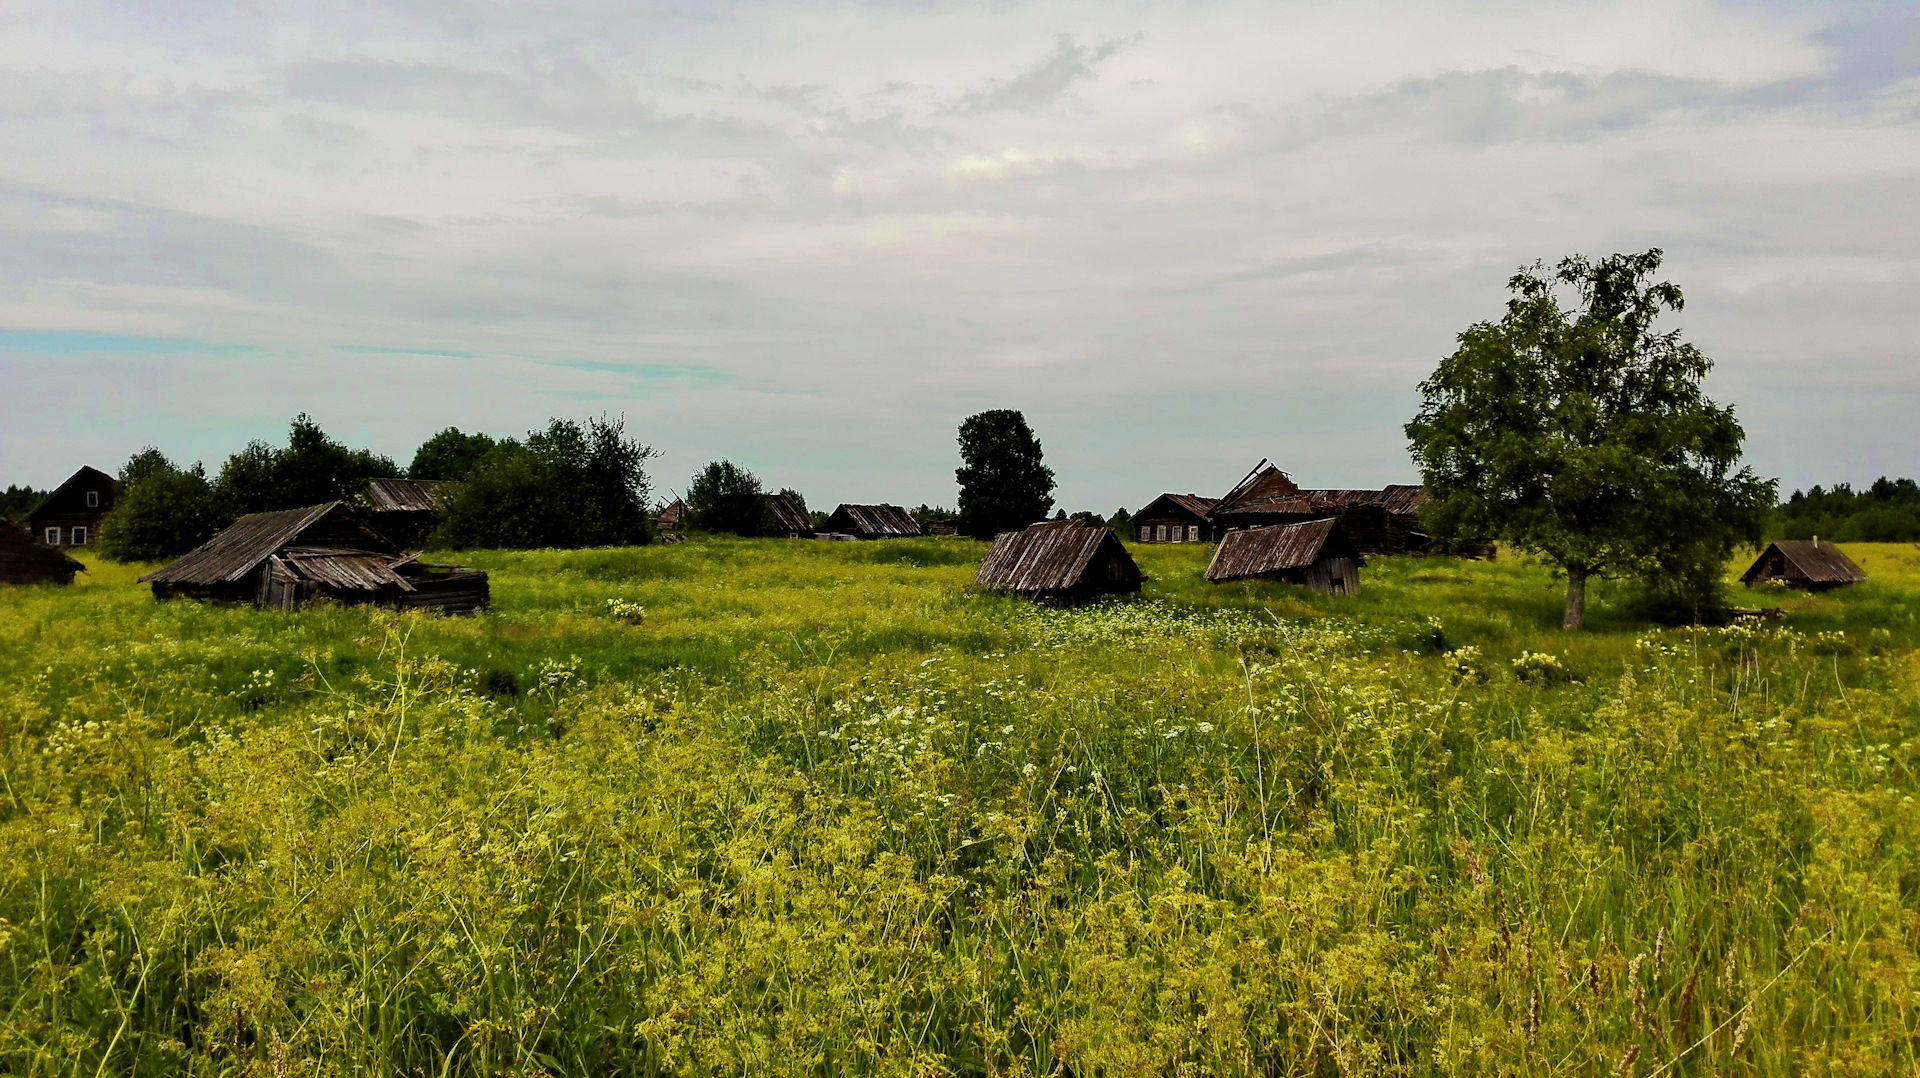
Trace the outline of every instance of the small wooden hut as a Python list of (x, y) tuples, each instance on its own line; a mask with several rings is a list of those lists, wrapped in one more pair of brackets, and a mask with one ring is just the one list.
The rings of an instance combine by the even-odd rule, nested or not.
[(1138, 542), (1149, 543), (1213, 541), (1218, 535), (1209, 514), (1221, 500), (1192, 494), (1163, 493), (1133, 515), (1129, 523)]
[(89, 466), (82, 466), (30, 511), (25, 519), (26, 526), (34, 537), (53, 547), (89, 545), (97, 540), (100, 523), (115, 501), (119, 484), (112, 476)]
[(1325, 518), (1301, 523), (1269, 526), (1229, 532), (1223, 536), (1205, 575), (1214, 584), (1243, 579), (1258, 578), (1299, 585), (1315, 591), (1332, 594), (1356, 594), (1359, 589), (1358, 571), (1364, 560), (1338, 520)]
[(654, 518), (655, 530), (664, 535), (682, 533), (685, 522), (685, 505), (681, 499), (677, 498), (670, 503), (662, 507)]
[(344, 503), (335, 501), (307, 508), (245, 515), (209, 541), (161, 569), (142, 577), (159, 600), (177, 597), (251, 602), (264, 608), (289, 609), (303, 601), (317, 598), (396, 609), (423, 609), (452, 614), (471, 613), (488, 605), (491, 596), (486, 572), (461, 567), (420, 563), (360, 521)]
[(44, 543), (20, 526), (0, 516), (0, 584), (47, 584), (70, 585), (76, 571), (84, 571), (83, 565), (62, 551)]
[(819, 528), (820, 532), (848, 535), (860, 540), (918, 537), (924, 533), (905, 508), (889, 504), (860, 505), (843, 503), (839, 505), (826, 522)]
[(1028, 598), (1067, 603), (1085, 602), (1109, 594), (1137, 593), (1145, 577), (1112, 530), (1074, 520), (1041, 522), (1022, 530), (999, 534), (984, 560), (976, 580), (977, 588), (1005, 591)]
[(1822, 543), (1817, 538), (1811, 541), (1782, 540), (1771, 543), (1741, 578), (1745, 585), (1774, 581), (1816, 592), (1866, 581), (1866, 574), (1833, 543)]
[(459, 484), (445, 481), (379, 478), (369, 480), (363, 496), (367, 518), (374, 528), (395, 542), (404, 545), (423, 543), (437, 521), (439, 510), (459, 489)]
[(786, 538), (812, 538), (816, 531), (808, 514), (801, 510), (786, 494), (767, 494), (765, 499), (774, 523), (774, 535)]

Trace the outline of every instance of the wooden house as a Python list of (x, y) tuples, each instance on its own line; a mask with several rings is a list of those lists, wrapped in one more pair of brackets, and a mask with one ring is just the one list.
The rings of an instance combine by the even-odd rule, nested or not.
[(1138, 542), (1149, 543), (1212, 541), (1217, 538), (1216, 527), (1209, 515), (1220, 499), (1191, 494), (1163, 493), (1132, 516), (1128, 524)]
[(246, 515), (199, 547), (161, 569), (142, 577), (159, 600), (176, 597), (250, 602), (271, 609), (289, 609), (308, 599), (325, 598), (345, 603), (462, 614), (485, 608), (491, 600), (487, 573), (455, 566), (425, 564), (404, 553), (359, 519), (346, 504), (338, 501), (299, 509)]
[(1322, 519), (1338, 519), (1357, 550), (1366, 555), (1392, 555), (1426, 550), (1430, 540), (1417, 519), (1424, 492), (1419, 485), (1398, 484), (1379, 489), (1305, 489), (1296, 485), (1286, 474), (1264, 461), (1213, 507), (1208, 518), (1219, 534), (1242, 528), (1299, 523)]
[(1223, 535), (1205, 575), (1214, 584), (1250, 578), (1264, 579), (1293, 584), (1329, 594), (1356, 594), (1359, 589), (1358, 571), (1364, 560), (1337, 519), (1325, 518), (1296, 524), (1276, 525), (1233, 531)]
[(1822, 543), (1816, 538), (1811, 541), (1782, 540), (1771, 543), (1741, 578), (1745, 585), (1775, 581), (1811, 591), (1821, 591), (1866, 581), (1866, 574), (1832, 543)]
[(48, 545), (22, 527), (0, 516), (0, 584), (47, 584), (70, 585), (76, 571), (84, 571), (84, 566), (61, 550)]
[(774, 525), (773, 535), (788, 538), (812, 538), (816, 534), (810, 516), (799, 508), (790, 498), (783, 494), (769, 494), (764, 496)]
[(924, 533), (906, 509), (890, 504), (858, 505), (842, 503), (818, 530), (824, 533), (848, 535), (860, 540), (917, 537)]
[(26, 526), (33, 536), (51, 547), (85, 547), (97, 541), (100, 522), (114, 503), (118, 490), (118, 482), (111, 476), (95, 468), (83, 466), (40, 502), (25, 518)]
[(379, 532), (402, 546), (421, 544), (437, 522), (440, 509), (461, 488), (457, 482), (378, 478), (369, 480), (362, 497), (367, 521)]
[(1088, 601), (1105, 595), (1137, 593), (1145, 577), (1112, 530), (1072, 520), (1043, 522), (1019, 531), (999, 534), (983, 562), (975, 583), (978, 588), (1010, 592), (1028, 598), (1067, 603)]

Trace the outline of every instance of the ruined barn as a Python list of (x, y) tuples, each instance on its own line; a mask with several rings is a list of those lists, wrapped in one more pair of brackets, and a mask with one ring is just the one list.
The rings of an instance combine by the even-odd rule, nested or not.
[(1811, 591), (1821, 591), (1866, 581), (1866, 574), (1833, 543), (1822, 543), (1816, 538), (1811, 541), (1782, 540), (1771, 543), (1741, 578), (1746, 586), (1767, 582), (1777, 582)]
[(1205, 575), (1214, 584), (1246, 579), (1263, 579), (1297, 585), (1328, 594), (1356, 594), (1359, 589), (1359, 569), (1365, 562), (1339, 522), (1329, 517), (1301, 523), (1268, 526), (1228, 532), (1222, 538)]
[(89, 466), (82, 466), (30, 511), (25, 519), (29, 533), (50, 547), (84, 547), (98, 540), (100, 523), (115, 501), (119, 488), (117, 480), (106, 473)]
[(400, 545), (421, 544), (437, 522), (440, 509), (461, 489), (458, 483), (440, 481), (379, 478), (369, 480), (363, 496), (366, 518), (377, 531)]
[(1210, 514), (1220, 499), (1191, 494), (1163, 493), (1133, 515), (1129, 523), (1138, 542), (1149, 543), (1213, 541), (1217, 536)]
[(1219, 535), (1231, 530), (1330, 519), (1339, 520), (1356, 549), (1366, 555), (1388, 555), (1424, 551), (1429, 545), (1429, 535), (1420, 527), (1418, 515), (1424, 492), (1419, 485), (1397, 484), (1378, 489), (1302, 489), (1286, 474), (1264, 460), (1211, 509), (1207, 517)]
[(769, 494), (764, 496), (773, 522), (773, 535), (788, 538), (812, 538), (816, 531), (808, 514), (802, 510), (786, 494)]
[(452, 614), (470, 613), (488, 606), (490, 595), (487, 573), (463, 567), (423, 563), (401, 551), (363, 521), (344, 503), (335, 501), (306, 508), (246, 515), (199, 547), (161, 569), (140, 579), (151, 584), (156, 599), (185, 598), (247, 602), (269, 609), (290, 609), (302, 602), (321, 598), (398, 610), (421, 609)]
[(686, 512), (684, 502), (677, 498), (670, 503), (662, 507), (654, 518), (655, 530), (663, 535), (677, 534), (683, 531)]
[(888, 504), (859, 505), (855, 504), (840, 504), (821, 528), (820, 532), (847, 535), (860, 540), (918, 537), (924, 533), (905, 508)]
[(0, 517), (0, 584), (71, 584), (75, 572), (85, 570), (83, 565), (62, 551), (46, 544), (20, 526)]
[(997, 536), (976, 578), (977, 588), (1010, 592), (1023, 597), (1065, 603), (1085, 602), (1105, 595), (1137, 593), (1145, 578), (1112, 529), (1075, 520), (1041, 522), (1020, 531)]

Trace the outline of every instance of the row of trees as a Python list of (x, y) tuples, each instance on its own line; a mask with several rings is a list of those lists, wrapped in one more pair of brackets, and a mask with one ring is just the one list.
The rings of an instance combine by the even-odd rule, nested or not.
[(1780, 537), (1803, 540), (1818, 537), (1844, 542), (1920, 542), (1920, 485), (1911, 479), (1881, 477), (1865, 490), (1855, 492), (1849, 484), (1838, 484), (1827, 490), (1817, 485), (1804, 492), (1796, 490), (1776, 512), (1774, 530)]

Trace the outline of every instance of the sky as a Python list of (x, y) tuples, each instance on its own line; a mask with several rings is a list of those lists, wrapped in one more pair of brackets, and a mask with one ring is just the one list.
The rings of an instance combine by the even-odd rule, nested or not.
[(1499, 317), (1513, 270), (1537, 260), (1660, 247), (1688, 302), (1669, 322), (1717, 363), (1707, 391), (1743, 419), (1753, 467), (1791, 488), (1920, 473), (1920, 8), (1910, 3), (1516, 2), (669, 2), (11, 0), (0, 8), (0, 481), (52, 486), (82, 463), (113, 470), (145, 444), (212, 468), (251, 437), (278, 440), (302, 410), (343, 441), (407, 459), (437, 429), (519, 434), (557, 417), (617, 416), (658, 451), (656, 486), (673, 491), (708, 460), (726, 457), (824, 507), (842, 501), (953, 504), (957, 423), (982, 408), (1020, 408), (1041, 438), (1065, 509), (1139, 508), (1162, 490), (1221, 494), (1263, 457), (1319, 488), (1417, 481), (1402, 432), (1422, 380), (1470, 323)]

